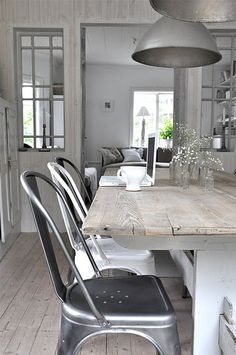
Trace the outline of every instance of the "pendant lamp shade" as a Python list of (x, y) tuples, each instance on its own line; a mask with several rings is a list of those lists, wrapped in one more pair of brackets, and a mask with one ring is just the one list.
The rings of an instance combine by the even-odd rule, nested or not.
[(219, 22), (232, 21), (236, 20), (236, 0), (150, 0), (150, 4), (156, 11), (165, 16), (170, 17), (177, 19), (186, 21), (201, 22)]
[(163, 17), (154, 23), (151, 27), (144, 35), (138, 43), (132, 57), (136, 61), (140, 63), (152, 66), (162, 67), (177, 68), (196, 67), (208, 65), (218, 62), (222, 57), (217, 48), (216, 43), (210, 33), (203, 24), (199, 23), (187, 22), (176, 20), (167, 17)]

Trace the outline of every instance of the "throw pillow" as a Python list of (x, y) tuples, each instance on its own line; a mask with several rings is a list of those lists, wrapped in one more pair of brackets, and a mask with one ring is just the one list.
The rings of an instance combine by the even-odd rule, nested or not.
[(124, 157), (124, 162), (140, 162), (141, 160), (141, 158), (138, 152), (133, 148), (129, 149), (123, 149), (121, 150)]
[(123, 157), (119, 150), (115, 147), (111, 147), (110, 150), (115, 156), (116, 158), (116, 162), (118, 163), (123, 161)]
[(103, 166), (106, 165), (107, 165), (111, 164), (116, 163), (116, 156), (109, 150), (111, 149), (102, 148), (101, 149), (97, 150), (101, 153), (103, 161)]
[(141, 159), (143, 158), (143, 149), (141, 146), (140, 148), (136, 148), (136, 150), (139, 154)]
[(133, 149), (137, 152), (139, 153), (141, 159), (142, 157), (143, 159), (144, 148), (142, 147), (133, 147), (132, 145), (131, 149)]
[(124, 162), (139, 162), (143, 160), (139, 159), (141, 158), (135, 155), (129, 155), (125, 157), (123, 161)]

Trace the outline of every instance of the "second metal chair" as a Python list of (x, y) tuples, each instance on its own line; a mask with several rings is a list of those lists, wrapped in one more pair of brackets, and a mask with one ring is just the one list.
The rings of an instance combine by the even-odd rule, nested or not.
[[(128, 271), (137, 274), (145, 274), (154, 275), (156, 274), (154, 254), (150, 251), (146, 250), (137, 250), (127, 249), (120, 246), (111, 238), (102, 238), (99, 236), (90, 235), (90, 240), (87, 241), (93, 256), (100, 270), (116, 269)], [(80, 219), (83, 223), (88, 211), (82, 197), (74, 181), (69, 172), (57, 163), (49, 162), (48, 167), (51, 173), (53, 181), (64, 190), (67, 197), (73, 206), (76, 215), (78, 226)], [(83, 251), (77, 243), (76, 243), (73, 232), (70, 228), (70, 225), (67, 220), (67, 216), (59, 199), (60, 206), (72, 247), (76, 250), (75, 257), (75, 262), (80, 268), (81, 275), (85, 278), (90, 278), (93, 272)], [(77, 261), (82, 258), (84, 259), (83, 270)]]

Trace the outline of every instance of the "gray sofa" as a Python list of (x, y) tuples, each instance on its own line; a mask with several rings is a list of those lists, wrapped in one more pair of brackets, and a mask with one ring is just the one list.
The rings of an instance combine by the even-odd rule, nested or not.
[[(145, 166), (146, 164), (147, 152), (147, 148), (142, 148), (132, 147), (128, 148), (112, 147), (104, 147), (99, 149), (102, 159), (102, 169), (101, 174), (103, 175), (106, 168), (118, 168), (125, 165), (138, 166)], [(156, 154), (156, 160), (157, 166), (168, 167), (170, 162), (172, 158), (172, 149), (165, 149), (158, 147)]]

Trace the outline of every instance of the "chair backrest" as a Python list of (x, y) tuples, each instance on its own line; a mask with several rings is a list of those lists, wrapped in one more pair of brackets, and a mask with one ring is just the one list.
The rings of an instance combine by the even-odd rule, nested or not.
[[(60, 188), (64, 191), (65, 197), (71, 211), (78, 227), (80, 224), (77, 217), (77, 213), (75, 211), (76, 206), (79, 218), (83, 222), (85, 217), (85, 213), (81, 206), (72, 186), (69, 181), (66, 175), (66, 171), (63, 167), (58, 164), (50, 161), (47, 165), (52, 177), (53, 182)], [(61, 199), (58, 195), (58, 200), (61, 211), (64, 221), (67, 232), (71, 245), (75, 250), (78, 249), (78, 241), (74, 239), (76, 238), (76, 234), (72, 231), (70, 222), (66, 211)]]
[(84, 222), (84, 220), (88, 212), (88, 210), (81, 194), (74, 180), (70, 174), (65, 168), (58, 164), (53, 162), (48, 162), (47, 166), (50, 171), (52, 178), (53, 182), (58, 186), (60, 186), (63, 191), (64, 189), (64, 193), (71, 199), (69, 200), (73, 202), (73, 207), (76, 207), (76, 210), (82, 222)]
[(76, 279), (87, 302), (92, 312), (97, 319), (100, 325), (108, 325), (109, 323), (97, 308), (94, 303), (73, 260), (53, 219), (50, 214), (41, 201), (37, 181), (40, 180), (44, 182), (55, 191), (57, 195), (59, 195), (72, 222), (76, 231), (80, 237), (81, 241), (90, 260), (92, 260), (92, 267), (93, 267), (97, 277), (101, 277), (101, 275), (92, 256), (76, 223), (63, 194), (59, 188), (48, 178), (40, 173), (29, 171), (27, 171), (21, 174), (21, 183), (28, 197), (38, 232), (44, 252), (52, 281), (56, 294), (61, 301), (65, 302), (66, 298), (67, 288), (62, 281), (54, 251), (50, 233), (49, 234), (48, 224), (52, 232), (52, 233), (56, 238), (69, 264), (69, 266)]
[[(78, 214), (78, 216), (81, 220), (83, 222), (87, 213), (87, 208), (79, 191), (72, 177), (67, 170), (58, 164), (50, 161), (47, 165), (49, 169), (52, 176), (54, 183), (61, 188), (63, 188), (67, 197), (68, 202), (68, 198), (73, 207), (73, 215), (76, 221), (78, 227), (79, 223), (80, 224), (77, 218), (76, 211)], [(64, 220), (68, 235), (71, 242), (72, 247), (76, 249), (76, 245), (77, 243), (74, 238), (75, 235), (71, 229), (70, 225), (67, 218), (67, 213), (65, 213), (63, 206), (59, 198), (59, 203)], [(96, 239), (93, 235), (90, 235), (92, 241), (100, 257), (104, 263), (110, 263)]]
[(91, 205), (92, 201), (87, 189), (85, 185), (85, 183), (82, 175), (78, 168), (68, 159), (63, 157), (56, 157), (55, 160), (55, 162), (65, 168), (66, 168), (65, 163), (69, 165), (73, 170), (78, 177), (81, 184), (81, 186), (86, 197), (88, 201), (89, 205)]

